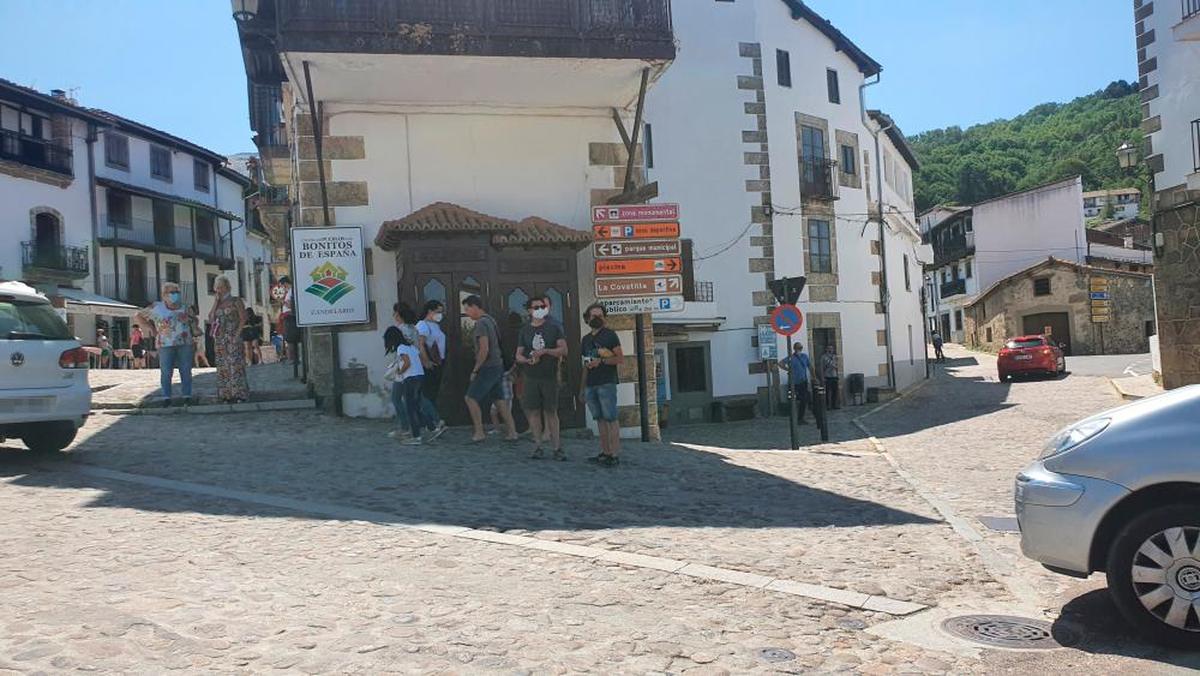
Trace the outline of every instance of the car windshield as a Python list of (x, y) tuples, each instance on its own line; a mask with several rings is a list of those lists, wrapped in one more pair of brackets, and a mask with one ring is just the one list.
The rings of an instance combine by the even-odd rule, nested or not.
[(1007, 349), (1017, 349), (1024, 348), (1039, 347), (1044, 345), (1044, 341), (1039, 338), (1034, 338), (1032, 339), (1017, 339), (1008, 341), (1006, 345)]
[(73, 337), (65, 322), (60, 318), (49, 303), (21, 300), (10, 297), (0, 296), (0, 340), (69, 340)]

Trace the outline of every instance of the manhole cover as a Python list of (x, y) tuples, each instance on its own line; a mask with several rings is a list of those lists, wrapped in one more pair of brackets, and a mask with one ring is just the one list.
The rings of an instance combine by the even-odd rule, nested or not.
[(942, 628), (953, 636), (992, 647), (1019, 649), (1053, 649), (1074, 643), (1074, 635), (1061, 628), (1054, 628), (1050, 622), (1020, 617), (993, 615), (969, 615), (949, 618), (943, 622)]
[(792, 651), (780, 648), (764, 648), (759, 651), (759, 658), (767, 662), (776, 663), (794, 660), (796, 656)]

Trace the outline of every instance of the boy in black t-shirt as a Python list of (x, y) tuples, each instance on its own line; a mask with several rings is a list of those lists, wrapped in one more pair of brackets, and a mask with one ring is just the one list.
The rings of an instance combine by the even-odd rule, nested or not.
[(617, 401), (618, 366), (623, 360), (623, 353), (618, 336), (615, 332), (605, 327), (606, 311), (603, 305), (595, 302), (585, 310), (583, 318), (592, 330), (582, 338), (581, 351), (584, 363), (584, 376), (581, 380), (580, 400), (587, 405), (598, 425), (601, 450), (599, 455), (588, 460), (607, 466), (616, 466), (620, 449), (620, 428), (618, 420)]

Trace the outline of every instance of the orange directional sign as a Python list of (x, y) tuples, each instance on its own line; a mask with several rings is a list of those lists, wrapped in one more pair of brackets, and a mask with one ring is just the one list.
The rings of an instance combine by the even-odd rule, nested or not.
[(676, 239), (669, 240), (647, 240), (613, 241), (609, 240), (593, 243), (594, 258), (601, 259), (624, 258), (673, 257), (679, 257), (682, 252), (681, 241)]
[(595, 265), (595, 274), (600, 275), (621, 275), (655, 273), (676, 273), (682, 271), (682, 258), (667, 258), (665, 259), (635, 259), (613, 260), (596, 260)]
[(615, 298), (631, 296), (656, 296), (681, 294), (683, 289), (683, 280), (681, 275), (660, 275), (640, 277), (603, 277), (595, 279), (595, 289), (597, 298)]
[(680, 227), (678, 222), (662, 222), (660, 223), (640, 223), (626, 224), (594, 225), (593, 230), (596, 239), (601, 240), (630, 239), (661, 239), (676, 238), (680, 236)]

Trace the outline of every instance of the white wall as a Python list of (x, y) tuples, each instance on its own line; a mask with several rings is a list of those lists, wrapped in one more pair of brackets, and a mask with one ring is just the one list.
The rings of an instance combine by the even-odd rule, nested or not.
[(1181, 41), (1174, 38), (1172, 28), (1182, 20), (1182, 7), (1180, 2), (1155, 2), (1153, 12), (1145, 21), (1146, 31), (1155, 31), (1156, 39), (1146, 47), (1146, 58), (1157, 58), (1157, 69), (1146, 75), (1150, 86), (1158, 85), (1159, 96), (1149, 102), (1150, 117), (1160, 116), (1162, 129), (1150, 135), (1154, 154), (1163, 154), (1164, 170), (1154, 175), (1154, 186), (1159, 192), (1186, 183), (1188, 175), (1194, 172), (1192, 152), (1193, 144), (1190, 122), (1200, 118), (1200, 71), (1196, 68), (1200, 60), (1200, 41)]
[(1089, 243), (1088, 248), (1088, 256), (1146, 264), (1151, 264), (1153, 260), (1153, 251), (1144, 249), (1135, 249), (1095, 243)]
[(1049, 256), (1080, 263), (1087, 250), (1081, 203), (1081, 180), (1077, 177), (1069, 180), (975, 205), (973, 218), (976, 249), (974, 271), (979, 288), (984, 288)]
[[(613, 185), (611, 169), (588, 168), (588, 142), (615, 142), (616, 131), (608, 111), (586, 113), (563, 111), (521, 114), (504, 111), (401, 112), (398, 108), (366, 110), (361, 106), (327, 105), (330, 135), (362, 135), (365, 141), (366, 160), (333, 162), (331, 181), (369, 181), (369, 207), (335, 207), (337, 225), (363, 225), (366, 244), (371, 245), (382, 222), (403, 216), (436, 201), (449, 201), (487, 214), (516, 219), (536, 215), (567, 226), (583, 229), (590, 228), (589, 190)], [(390, 416), (390, 404), (382, 385), (383, 362), (381, 337), (388, 324), (397, 284), (393, 253), (376, 248), (368, 296), (378, 304), (378, 332), (343, 333), (340, 338), (341, 364), (366, 363), (375, 391), (369, 394), (349, 394), (344, 397), (344, 411), (348, 416)]]

